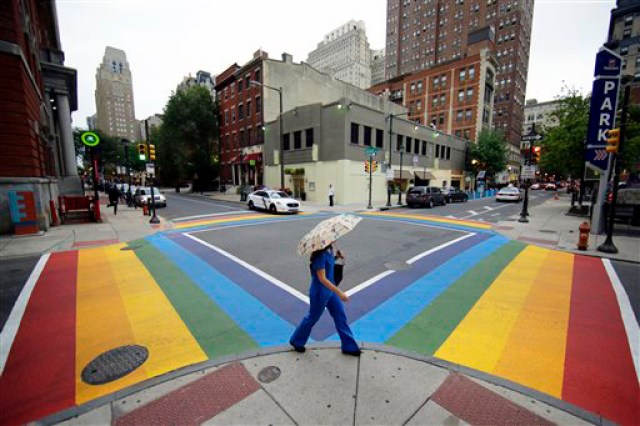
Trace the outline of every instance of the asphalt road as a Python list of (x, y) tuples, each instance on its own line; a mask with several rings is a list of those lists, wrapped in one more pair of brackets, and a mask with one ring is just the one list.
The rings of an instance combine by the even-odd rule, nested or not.
[(34, 255), (30, 256), (23, 256), (7, 258), (3, 258), (0, 262), (0, 330), (3, 329), (5, 324), (16, 301), (28, 278), (39, 259), (41, 255)]
[(178, 193), (171, 191), (162, 191), (167, 200), (167, 207), (157, 209), (157, 213), (163, 217), (168, 219), (172, 219), (203, 215), (229, 212), (234, 211), (245, 210), (247, 209), (236, 203), (228, 202), (217, 200), (213, 200), (203, 197)]

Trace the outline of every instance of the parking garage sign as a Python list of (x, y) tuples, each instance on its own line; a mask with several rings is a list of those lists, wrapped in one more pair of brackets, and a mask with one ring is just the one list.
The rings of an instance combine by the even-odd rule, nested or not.
[(585, 162), (603, 172), (607, 169), (609, 156), (606, 151), (606, 131), (612, 129), (614, 125), (620, 81), (621, 57), (609, 49), (602, 47), (596, 56), (596, 63), (590, 109), (587, 138), (585, 144)]

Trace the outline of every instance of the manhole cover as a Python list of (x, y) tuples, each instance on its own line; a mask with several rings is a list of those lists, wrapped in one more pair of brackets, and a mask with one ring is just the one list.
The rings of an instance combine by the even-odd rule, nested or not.
[(278, 367), (274, 366), (269, 366), (264, 368), (259, 372), (258, 377), (259, 381), (265, 383), (269, 383), (277, 379), (281, 375), (281, 371)]
[(124, 251), (135, 250), (141, 247), (138, 245), (132, 245), (130, 246), (124, 247), (119, 250)]
[(82, 380), (89, 384), (96, 385), (107, 383), (118, 379), (128, 374), (136, 369), (146, 361), (149, 354), (147, 348), (137, 345), (128, 345), (116, 348), (103, 353), (90, 362), (82, 371)]
[(401, 270), (407, 270), (411, 268), (411, 265), (404, 261), (391, 261), (393, 262), (388, 262), (384, 264), (385, 267), (390, 270), (400, 271)]

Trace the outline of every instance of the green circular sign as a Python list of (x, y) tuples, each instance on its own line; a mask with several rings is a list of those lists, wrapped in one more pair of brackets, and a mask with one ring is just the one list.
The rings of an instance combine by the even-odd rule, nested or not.
[(90, 147), (94, 147), (98, 145), (100, 141), (99, 137), (95, 132), (87, 131), (88, 132), (84, 132), (81, 136), (81, 140), (83, 144)]

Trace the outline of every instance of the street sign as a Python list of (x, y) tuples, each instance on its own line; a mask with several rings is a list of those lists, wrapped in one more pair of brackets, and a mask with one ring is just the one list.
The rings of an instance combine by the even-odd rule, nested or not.
[(587, 136), (585, 143), (585, 161), (596, 169), (603, 171), (608, 168), (608, 154), (606, 150), (606, 131), (614, 127), (618, 91), (620, 83), (621, 57), (609, 49), (602, 47), (596, 56), (595, 77), (592, 93)]
[(378, 151), (378, 148), (374, 147), (365, 147), (365, 155), (369, 157), (372, 156), (376, 156)]
[(83, 132), (81, 135), (81, 140), (83, 144), (90, 147), (94, 147), (98, 145), (100, 141), (100, 140), (99, 136), (94, 132), (88, 131), (87, 132)]
[(538, 134), (528, 134), (530, 135), (525, 135), (521, 136), (521, 141), (524, 142), (529, 142), (533, 141), (535, 142), (540, 140), (543, 139), (543, 136)]
[(386, 170), (386, 180), (394, 180), (394, 172), (392, 166), (388, 166)]
[(485, 177), (486, 171), (483, 170), (478, 172), (477, 179), (484, 179)]
[(521, 175), (520, 174), (521, 179), (534, 179), (537, 167), (535, 166), (522, 166)]

